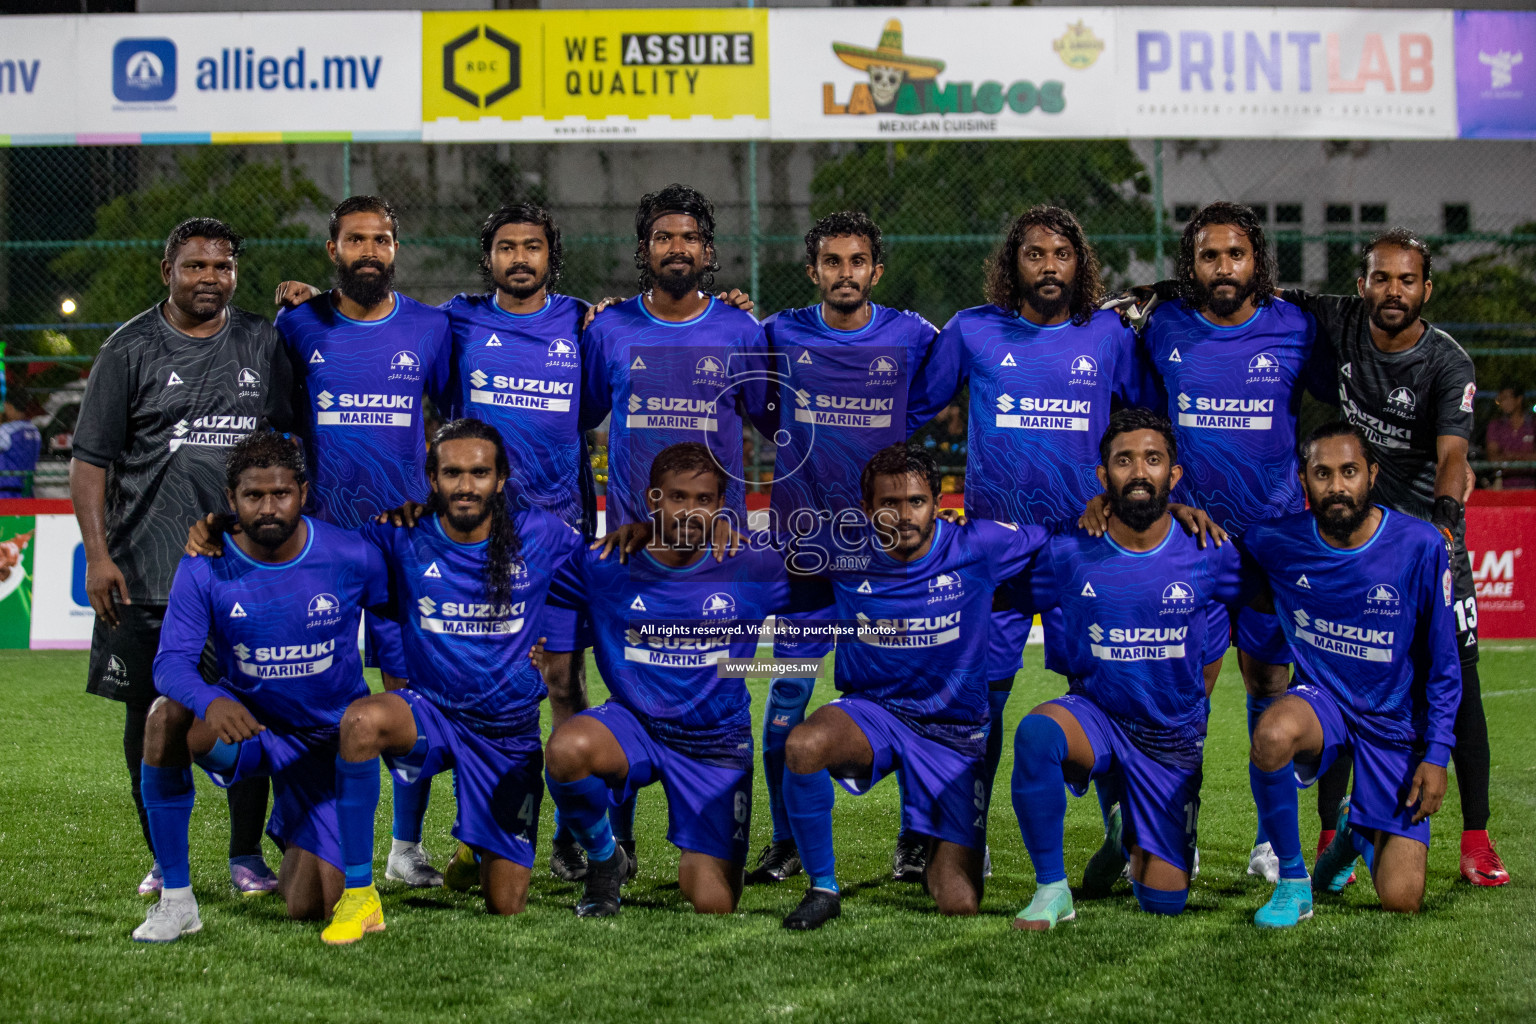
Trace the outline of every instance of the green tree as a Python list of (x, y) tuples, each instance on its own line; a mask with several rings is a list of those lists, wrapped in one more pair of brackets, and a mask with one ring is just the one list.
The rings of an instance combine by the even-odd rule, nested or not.
[(165, 298), (159, 270), (163, 241), (175, 225), (190, 217), (207, 216), (222, 219), (250, 241), (240, 263), (236, 305), (269, 315), (276, 283), (291, 278), (321, 283), (330, 279), (331, 268), (320, 238), (314, 237), (302, 218), (329, 210), (329, 201), (300, 169), (283, 161), (254, 159), (239, 149), (206, 145), (176, 158), (170, 173), (152, 179), (136, 190), (117, 197), (97, 209), (94, 229), (85, 243), (64, 252), (51, 262), (51, 270), (78, 287), (80, 318), (85, 321), (122, 321)]
[[(1109, 270), (1123, 272), (1134, 249), (1114, 236), (1148, 236), (1153, 230), (1153, 210), (1147, 198), (1151, 186), (1144, 166), (1124, 141), (924, 141), (862, 143), (817, 168), (811, 183), (813, 217), (842, 209), (861, 209), (875, 219), (885, 234), (897, 236), (888, 247), (885, 275), (875, 294), (882, 304), (917, 310), (940, 324), (957, 310), (983, 301), (983, 261), (1002, 236), (1011, 218), (1035, 203), (1051, 203), (1071, 210), (1080, 218)], [(786, 294), (764, 295), (770, 309), (815, 301), (809, 282), (787, 268), (766, 278)], [(803, 255), (795, 254), (794, 265), (803, 265)]]

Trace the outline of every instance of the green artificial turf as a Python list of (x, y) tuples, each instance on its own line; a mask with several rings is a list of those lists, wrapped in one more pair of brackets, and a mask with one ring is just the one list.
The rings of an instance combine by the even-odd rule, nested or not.
[[(995, 873), (976, 919), (940, 919), (921, 888), (889, 880), (898, 796), (892, 781), (862, 799), (839, 794), (834, 813), (844, 916), (815, 934), (786, 933), (779, 921), (799, 900), (805, 880), (747, 889), (739, 914), (726, 918), (695, 918), (676, 888), (677, 852), (665, 842), (665, 800), (658, 786), (642, 794), (637, 827), (642, 864), (617, 920), (579, 921), (571, 913), (577, 889), (549, 877), (546, 858), (553, 804), (545, 800), (540, 854), (527, 912), (516, 918), (490, 918), (474, 895), (413, 891), (381, 880), (387, 930), (345, 949), (323, 946), (317, 924), (288, 922), (277, 897), (238, 898), (227, 881), (225, 803), (200, 772), (191, 864), (205, 930), (167, 947), (130, 942), (146, 906), (135, 886), (150, 864), (130, 802), (120, 743), (122, 708), (84, 693), (85, 656), (74, 652), (0, 652), (0, 1020), (238, 1021), (824, 1021), (993, 1020), (1271, 1022), (1536, 1020), (1536, 825), (1536, 644), (1489, 644), (1483, 652), (1482, 678), (1493, 748), (1493, 830), (1515, 882), (1499, 890), (1474, 889), (1457, 875), (1459, 804), (1454, 783), (1436, 826), (1424, 912), (1413, 919), (1382, 914), (1366, 877), (1343, 896), (1320, 901), (1314, 919), (1287, 933), (1259, 932), (1250, 921), (1269, 887), (1243, 873), (1255, 823), (1248, 785), (1242, 690), (1231, 656), (1214, 695), (1200, 825), (1201, 872), (1183, 917), (1163, 920), (1139, 912), (1127, 887), (1105, 900), (1078, 902), (1078, 920), (1048, 933), (1012, 932), (1009, 921), (1033, 891), (1033, 877), (1007, 797), (1011, 756), (1006, 753), (990, 822)], [(1092, 797), (1070, 802), (1066, 838), (1068, 872), (1075, 882), (1102, 833)], [(1062, 689), (1031, 647), (1008, 710), (1009, 735), (1021, 714)], [(427, 846), (440, 866), (451, 852), (452, 786), (439, 779), (426, 825)], [(757, 780), (753, 854), (769, 834), (766, 794)], [(1315, 803), (1309, 792), (1301, 800), (1303, 842), (1311, 850), (1317, 835)], [(388, 841), (388, 796), (379, 816), (379, 877)], [(757, 711), (767, 684), (753, 680)], [(603, 690), (589, 664), (594, 700)]]

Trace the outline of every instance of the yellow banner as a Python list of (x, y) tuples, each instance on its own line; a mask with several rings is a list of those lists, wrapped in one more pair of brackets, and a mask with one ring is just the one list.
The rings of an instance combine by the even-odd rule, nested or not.
[[(564, 137), (558, 126), (537, 122), (559, 122), (578, 135), (583, 121), (620, 122), (616, 133), (644, 137), (666, 137), (666, 122), (624, 126), (623, 122), (651, 119), (733, 119), (738, 119), (761, 120), (764, 135), (769, 114), (767, 12), (761, 9), (660, 10), (428, 12), (423, 13), (423, 117), (429, 138)], [(673, 129), (689, 137), (711, 134), (696, 121)]]

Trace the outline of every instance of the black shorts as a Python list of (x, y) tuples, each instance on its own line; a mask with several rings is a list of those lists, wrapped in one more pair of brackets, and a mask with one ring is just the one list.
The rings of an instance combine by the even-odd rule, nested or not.
[[(134, 604), (118, 606), (120, 625), (111, 628), (98, 616), (93, 629), (88, 671), (87, 692), (133, 705), (148, 706), (159, 696), (153, 681), (153, 662), (156, 655), (166, 609), (165, 605)], [(205, 648), (199, 665), (204, 681), (213, 682), (220, 677), (210, 642)]]

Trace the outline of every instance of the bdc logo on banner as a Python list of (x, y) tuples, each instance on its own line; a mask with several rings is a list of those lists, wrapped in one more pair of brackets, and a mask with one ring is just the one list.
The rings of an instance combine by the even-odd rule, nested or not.
[(658, 11), (611, 11), (455, 13), (425, 12), (422, 17), (423, 137), (429, 140), (516, 138), (735, 138), (767, 134), (767, 12), (747, 10), (666, 10)]

